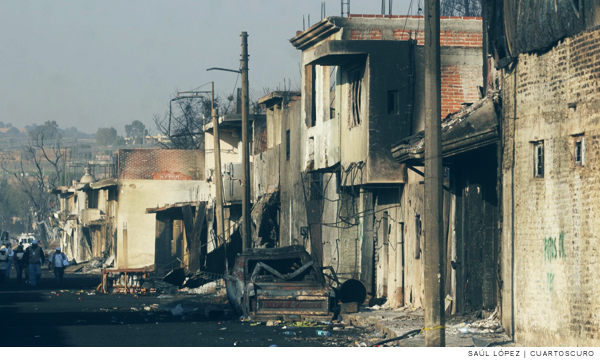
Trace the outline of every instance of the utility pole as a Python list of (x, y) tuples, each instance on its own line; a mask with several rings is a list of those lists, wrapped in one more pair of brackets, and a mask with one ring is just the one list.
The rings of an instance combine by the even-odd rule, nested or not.
[(241, 32), (241, 64), (242, 86), (242, 151), (243, 175), (242, 184), (243, 188), (242, 207), (242, 249), (244, 250), (249, 247), (251, 238), (250, 234), (251, 230), (250, 213), (251, 212), (250, 205), (250, 175), (249, 144), (248, 134), (249, 130), (249, 97), (248, 68), (248, 55), (247, 32)]
[[(215, 175), (216, 195), (216, 210), (217, 230), (217, 234), (222, 237), (223, 244), (225, 244), (224, 223), (222, 193), (223, 195), (222, 186), (222, 178), (220, 152), (220, 139), (217, 109), (214, 108), (214, 82), (210, 82), (212, 86), (211, 91), (211, 114), (213, 126), (214, 152)], [(220, 246), (219, 240), (217, 235), (217, 246)]]
[(442, 212), (443, 201), (442, 184), (441, 122), (441, 90), (440, 61), (440, 0), (425, 0), (425, 94), (426, 100), (425, 147), (424, 220), (425, 239), (424, 246), (424, 279), (425, 301), (424, 307), (425, 327), (425, 346), (445, 346), (445, 322), (444, 295), (445, 279), (444, 268)]

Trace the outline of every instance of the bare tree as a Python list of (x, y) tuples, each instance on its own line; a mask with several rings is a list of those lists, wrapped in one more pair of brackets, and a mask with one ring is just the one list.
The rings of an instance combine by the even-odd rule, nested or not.
[(38, 126), (29, 133), (28, 143), (17, 153), (18, 159), (9, 153), (2, 154), (1, 169), (10, 174), (16, 181), (28, 199), (31, 215), (36, 222), (42, 222), (56, 207), (55, 196), (50, 194), (49, 190), (58, 186), (62, 178), (65, 149), (61, 148), (61, 139), (56, 122), (47, 121), (44, 125)]
[(440, 5), (440, 10), (441, 16), (453, 16), (478, 17), (482, 15), (482, 5), (481, 0), (441, 0)]
[[(183, 98), (172, 102), (172, 109), (164, 115), (154, 114), (153, 119), (156, 127), (159, 132), (168, 138), (169, 142), (158, 142), (163, 148), (182, 149), (200, 149), (204, 148), (204, 135), (203, 126), (207, 123), (211, 121), (211, 99), (207, 97), (199, 98)], [(229, 112), (231, 105), (231, 100), (228, 104), (224, 104), (220, 97), (216, 96), (214, 106), (219, 110), (220, 116)]]

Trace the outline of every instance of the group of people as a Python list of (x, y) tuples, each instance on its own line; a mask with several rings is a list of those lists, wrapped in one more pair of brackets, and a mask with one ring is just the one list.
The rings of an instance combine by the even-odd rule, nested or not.
[[(17, 282), (23, 282), (23, 273), (25, 276), (25, 282), (34, 287), (39, 285), (41, 274), (41, 268), (45, 261), (45, 257), (43, 249), (39, 246), (37, 240), (34, 240), (32, 244), (26, 250), (21, 244), (14, 250), (9, 246), (2, 245), (0, 248), (0, 285), (10, 278), (11, 265), (14, 264), (17, 275)], [(55, 252), (50, 258), (49, 263), (53, 269), (57, 285), (61, 285), (64, 275), (64, 270), (69, 264), (68, 260), (65, 254), (61, 252), (61, 248), (57, 247)]]

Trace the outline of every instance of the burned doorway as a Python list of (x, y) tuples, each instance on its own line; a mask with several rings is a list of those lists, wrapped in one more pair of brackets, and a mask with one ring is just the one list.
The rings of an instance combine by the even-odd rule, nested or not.
[(323, 191), (323, 173), (306, 173), (303, 177), (303, 182), (308, 224), (309, 228), (310, 236), (311, 253), (315, 256), (318, 262), (318, 266), (323, 266), (323, 252), (322, 229), (322, 219), (324, 202)]
[(498, 218), (497, 167), (497, 154), (496, 145), (491, 145), (465, 154), (452, 159), (457, 203), (456, 221), (457, 255), (452, 267), (456, 270), (457, 290), (457, 311), (468, 312), (480, 310), (493, 310), (497, 304), (497, 282), (496, 278), (499, 240), (497, 228)]

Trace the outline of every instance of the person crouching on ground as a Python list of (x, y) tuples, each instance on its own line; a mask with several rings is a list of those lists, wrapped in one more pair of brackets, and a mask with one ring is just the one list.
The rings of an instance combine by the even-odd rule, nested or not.
[(51, 264), (54, 270), (55, 277), (57, 285), (61, 284), (63, 279), (64, 273), (65, 268), (68, 263), (68, 260), (65, 254), (61, 252), (61, 248), (57, 246), (55, 253), (51, 256), (50, 260), (50, 264)]
[(7, 268), (9, 263), (9, 253), (7, 249), (3, 244), (0, 248), (0, 283), (4, 283), (4, 281), (6, 277)]
[(17, 275), (17, 283), (21, 283), (23, 279), (24, 262), (23, 258), (25, 253), (24, 248), (23, 250), (23, 245), (18, 245), (17, 249), (14, 251), (13, 262), (15, 265), (15, 267)]
[(32, 245), (28, 247), (25, 252), (24, 259), (24, 263), (28, 264), (29, 274), (29, 281), (31, 286), (37, 286), (41, 277), (41, 266), (45, 261), (44, 253), (42, 249), (38, 245), (37, 240), (33, 240)]

